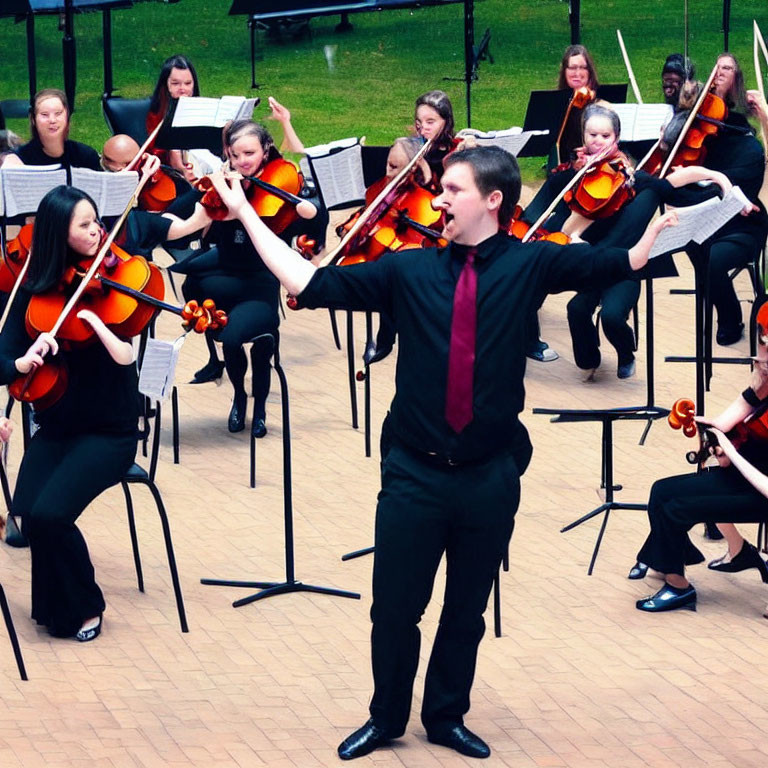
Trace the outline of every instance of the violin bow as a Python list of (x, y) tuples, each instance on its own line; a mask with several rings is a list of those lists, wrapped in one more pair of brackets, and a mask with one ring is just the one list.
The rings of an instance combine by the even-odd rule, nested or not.
[(158, 124), (141, 147), (139, 149), (136, 155), (127, 166), (125, 170), (134, 170), (134, 166), (138, 164), (143, 155), (152, 144), (159, 133), (165, 122), (165, 119)]
[(343, 251), (350, 242), (360, 231), (365, 224), (378, 209), (387, 196), (405, 180), (411, 171), (426, 154), (432, 146), (432, 141), (430, 138), (412, 159), (386, 186), (365, 210), (335, 248), (323, 257), (318, 266), (323, 267), (336, 262), (341, 258)]
[(697, 115), (706, 97), (709, 93), (717, 70), (717, 65), (714, 66), (694, 106), (685, 122), (678, 138), (673, 148), (670, 152), (660, 172), (659, 177), (663, 179), (671, 166), (680, 147), (686, 135)]
[(621, 31), (618, 29), (616, 30), (619, 46), (622, 54), (634, 95), (638, 104), (642, 104), (644, 103), (641, 95), (625, 45)]
[[(756, 21), (757, 20), (753, 20), (753, 52), (754, 64), (757, 82), (757, 87), (764, 101), (765, 99), (765, 87), (760, 62), (760, 52), (762, 52), (765, 61), (768, 63), (768, 51), (760, 29)], [(761, 120), (761, 138), (764, 149), (768, 146), (765, 129)]]
[(606, 157), (612, 147), (608, 147), (593, 157), (575, 174), (573, 178), (555, 198), (532, 226), (530, 227), (521, 240), (521, 242), (526, 243), (544, 223), (567, 193), (571, 189), (576, 185), (589, 169)]

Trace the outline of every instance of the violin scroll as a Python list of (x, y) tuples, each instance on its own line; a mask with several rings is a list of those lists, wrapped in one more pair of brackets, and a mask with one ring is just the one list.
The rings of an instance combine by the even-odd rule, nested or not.
[(202, 333), (208, 330), (217, 330), (226, 326), (228, 321), (227, 314), (222, 310), (216, 309), (215, 302), (211, 299), (205, 299), (201, 305), (195, 300), (188, 301), (181, 310), (182, 324), (186, 330), (192, 330), (198, 333)]
[(695, 420), (695, 406), (693, 401), (687, 398), (681, 398), (674, 403), (668, 417), (668, 422), (671, 428), (677, 430), (682, 429), (684, 435), (689, 438), (696, 437), (698, 430)]

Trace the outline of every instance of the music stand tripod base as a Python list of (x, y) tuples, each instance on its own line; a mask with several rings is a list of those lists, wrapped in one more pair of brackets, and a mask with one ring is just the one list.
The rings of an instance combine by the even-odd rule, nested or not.
[(204, 585), (225, 586), (261, 590), (247, 597), (236, 600), (232, 604), (235, 608), (240, 607), (270, 596), (298, 592), (310, 592), (354, 599), (361, 599), (361, 594), (353, 592), (334, 588), (317, 586), (305, 584), (299, 581), (275, 582), (245, 581), (210, 579), (203, 578), (200, 583)]

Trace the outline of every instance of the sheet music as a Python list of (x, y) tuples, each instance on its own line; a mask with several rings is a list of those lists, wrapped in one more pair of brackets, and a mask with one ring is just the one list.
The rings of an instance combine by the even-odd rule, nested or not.
[(197, 177), (211, 174), (219, 170), (223, 166), (223, 161), (211, 151), (206, 149), (193, 149), (188, 151), (187, 156), (188, 160), (193, 164), (193, 169)]
[(356, 144), (350, 148), (320, 157), (311, 157), (310, 164), (315, 181), (319, 188), (326, 206), (330, 208), (334, 206), (364, 200), (366, 190), (363, 173), (362, 158), (362, 148), (360, 144)]
[(250, 118), (259, 99), (247, 99), (237, 96), (225, 96), (220, 98), (192, 97), (181, 97), (178, 101), (172, 123), (172, 128), (183, 128), (207, 126), (218, 127), (223, 127), (227, 121), (237, 119), (241, 117)]
[(11, 217), (21, 214), (30, 214), (36, 212), (42, 198), (53, 188), (67, 183), (66, 171), (58, 166), (26, 166), (20, 167), (0, 168), (0, 176), (3, 180), (2, 187), (4, 203), (5, 215)]
[(652, 258), (667, 253), (681, 250), (691, 241), (701, 244), (718, 230), (750, 203), (739, 187), (733, 187), (723, 199), (712, 198), (697, 205), (675, 208), (678, 220), (677, 226), (667, 227), (658, 235), (649, 255)]
[(621, 128), (620, 137), (622, 141), (632, 141), (655, 140), (659, 138), (662, 126), (666, 124), (674, 113), (671, 106), (663, 103), (659, 104), (630, 104), (612, 104), (610, 108), (619, 116)]
[(129, 203), (138, 183), (139, 173), (132, 171), (117, 173), (112, 173), (82, 168), (72, 168), (71, 175), (71, 185), (89, 194), (95, 200), (100, 217), (121, 215)]
[(350, 148), (358, 144), (362, 144), (364, 142), (355, 137), (343, 139), (316, 146), (305, 148), (305, 154), (313, 158), (327, 155), (340, 150)]
[(138, 388), (141, 393), (154, 400), (161, 401), (166, 400), (172, 391), (179, 354), (187, 334), (183, 334), (173, 342), (152, 338), (148, 339), (139, 376)]
[(495, 131), (483, 132), (472, 129), (465, 129), (460, 132), (458, 136), (470, 135), (474, 136), (477, 142), (478, 146), (489, 146), (493, 145), (498, 146), (507, 151), (516, 157), (524, 147), (530, 138), (535, 135), (545, 135), (550, 132), (546, 130), (523, 131), (521, 127), (513, 127), (508, 129)]
[(700, 228), (693, 239), (696, 243), (700, 244), (710, 237), (731, 219), (742, 211), (745, 206), (752, 205), (739, 186), (734, 186), (719, 202), (718, 206), (712, 209), (702, 223)]

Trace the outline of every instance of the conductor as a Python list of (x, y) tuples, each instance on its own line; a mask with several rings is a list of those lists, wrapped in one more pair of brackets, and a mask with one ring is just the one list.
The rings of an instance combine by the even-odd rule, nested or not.
[(316, 268), (274, 236), (244, 199), (239, 181), (216, 177), (215, 184), (232, 215), (240, 219), (263, 260), (303, 308), (327, 307), (385, 312), (393, 320), (400, 337), (395, 394), (386, 423), (392, 446), (383, 458), (381, 488), (376, 515), (372, 618), (372, 661), (374, 688), (368, 721), (343, 741), (337, 750), (342, 760), (361, 757), (403, 735), (409, 718), (420, 643), (418, 623), (430, 599), (436, 571), (444, 552), (448, 566), (443, 608), (426, 675), (421, 717), (429, 740), (471, 757), (488, 757), (489, 746), (465, 726), (479, 643), (484, 633), (484, 613), (494, 577), (509, 542), (520, 497), (520, 477), (528, 465), (533, 447), (518, 416), (524, 406), (525, 341), (528, 320), (546, 293), (590, 289), (625, 279), (645, 264), (656, 234), (675, 221), (672, 213), (656, 220), (632, 249), (596, 248), (583, 244), (565, 247), (543, 242), (523, 244), (499, 232), (510, 219), (521, 190), (520, 172), (515, 158), (497, 146), (459, 150), (446, 158), (442, 192), (433, 205), (445, 212), (447, 247), (387, 254), (375, 262), (341, 268)]

